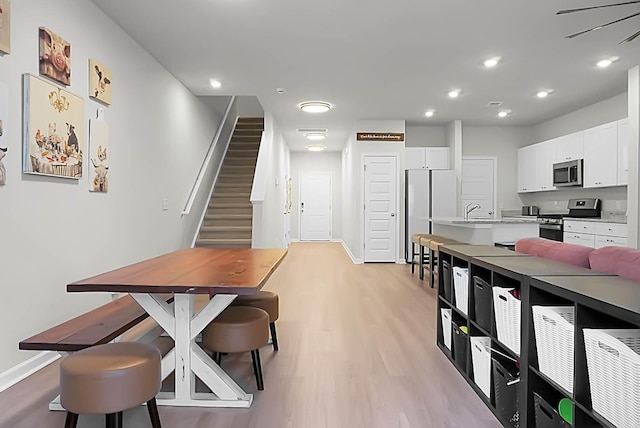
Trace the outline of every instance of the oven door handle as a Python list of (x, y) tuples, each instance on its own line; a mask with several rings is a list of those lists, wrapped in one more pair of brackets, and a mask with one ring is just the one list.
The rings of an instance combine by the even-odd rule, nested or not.
[(562, 230), (562, 225), (550, 224), (540, 224), (540, 229), (554, 230), (558, 230), (558, 231)]

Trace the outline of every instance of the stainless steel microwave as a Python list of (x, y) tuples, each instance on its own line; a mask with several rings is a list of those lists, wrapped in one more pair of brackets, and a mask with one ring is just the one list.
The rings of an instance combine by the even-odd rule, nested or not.
[(583, 160), (581, 159), (571, 161), (553, 164), (553, 185), (558, 187), (567, 186), (583, 186)]

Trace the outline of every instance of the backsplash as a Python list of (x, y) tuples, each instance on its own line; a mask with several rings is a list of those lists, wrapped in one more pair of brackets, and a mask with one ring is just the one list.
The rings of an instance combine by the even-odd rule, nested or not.
[(590, 189), (578, 188), (563, 188), (555, 191), (518, 194), (524, 205), (535, 205), (539, 207), (541, 213), (566, 213), (569, 199), (586, 198), (599, 198), (602, 203), (602, 218), (608, 218), (622, 221), (626, 221), (627, 201), (627, 186), (621, 186), (619, 187)]

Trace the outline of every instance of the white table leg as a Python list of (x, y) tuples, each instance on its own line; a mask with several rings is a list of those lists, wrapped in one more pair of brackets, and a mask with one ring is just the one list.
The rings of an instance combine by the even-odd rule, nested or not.
[[(253, 399), (252, 394), (247, 394), (195, 343), (195, 339), (207, 325), (235, 299), (236, 295), (215, 295), (204, 308), (194, 315), (195, 294), (175, 294), (173, 306), (167, 304), (153, 295), (132, 293), (134, 298), (150, 315), (175, 340), (175, 347), (163, 360), (162, 373), (163, 379), (175, 369), (175, 393), (159, 393), (156, 404), (165, 406), (208, 407), (249, 407)], [(195, 374), (212, 390), (212, 394), (195, 393)]]

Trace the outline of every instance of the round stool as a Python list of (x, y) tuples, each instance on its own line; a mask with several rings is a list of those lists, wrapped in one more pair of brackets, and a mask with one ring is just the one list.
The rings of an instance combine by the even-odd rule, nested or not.
[(216, 363), (220, 364), (221, 353), (237, 353), (251, 351), (254, 369), (258, 390), (263, 390), (264, 386), (259, 352), (259, 348), (267, 344), (269, 337), (269, 316), (267, 312), (259, 308), (239, 306), (231, 306), (226, 309), (207, 326), (202, 333), (202, 347), (214, 353)]
[(248, 306), (262, 309), (269, 314), (269, 324), (273, 348), (274, 352), (279, 350), (276, 330), (275, 322), (279, 317), (279, 298), (278, 294), (274, 292), (261, 290), (254, 295), (240, 295), (232, 302), (231, 306)]
[(135, 342), (120, 342), (95, 346), (77, 352), (63, 359), (60, 368), (60, 403), (67, 411), (65, 428), (76, 428), (79, 414), (106, 414), (107, 427), (122, 428), (122, 412), (146, 402), (153, 428), (161, 428), (155, 397), (161, 388), (161, 358), (159, 350), (152, 345)]

